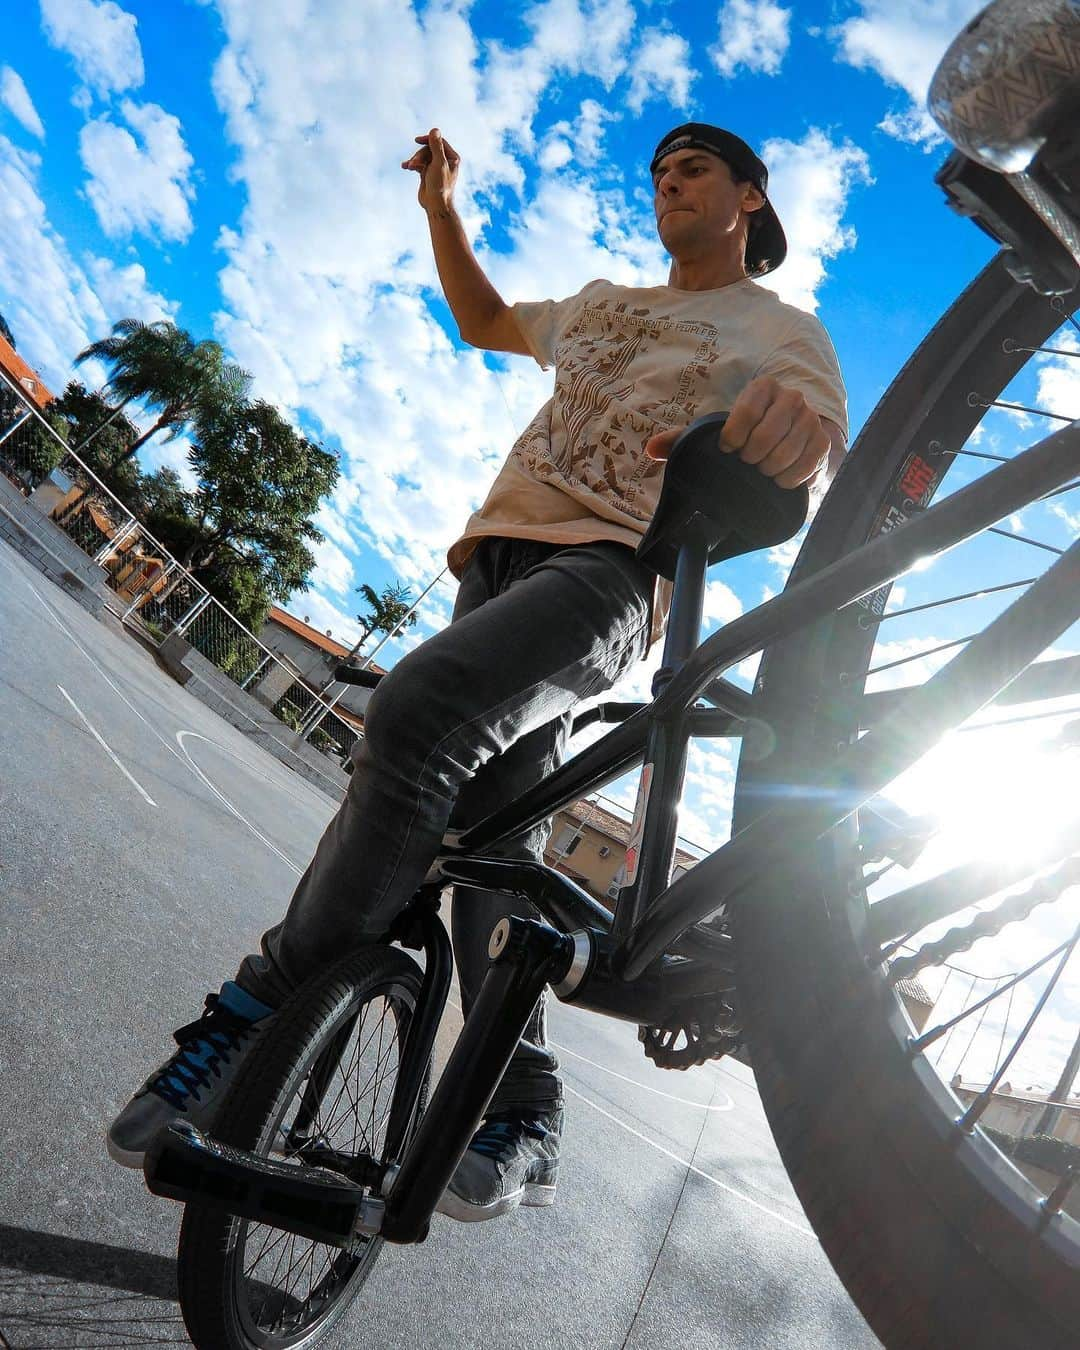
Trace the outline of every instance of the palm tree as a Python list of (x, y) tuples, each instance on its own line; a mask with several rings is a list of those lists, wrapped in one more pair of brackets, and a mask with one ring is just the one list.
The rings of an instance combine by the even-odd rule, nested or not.
[(376, 631), (384, 633), (388, 636), (400, 634), (406, 626), (415, 626), (417, 619), (409, 585), (398, 582), (385, 586), (380, 595), (369, 584), (363, 584), (356, 588), (357, 593), (363, 594), (369, 606), (368, 614), (356, 616), (361, 626), (361, 635), (346, 658), (348, 660), (359, 651), (370, 635)]
[(204, 408), (234, 404), (243, 400), (250, 386), (251, 376), (236, 364), (225, 360), (221, 345), (211, 339), (195, 342), (187, 331), (164, 319), (148, 323), (129, 317), (114, 324), (111, 335), (87, 346), (76, 356), (76, 365), (92, 358), (105, 362), (109, 368), (108, 386), (121, 400), (120, 408), (136, 398), (159, 410), (158, 418), (113, 461), (112, 468), (129, 459), (156, 433), (167, 428), (171, 440)]

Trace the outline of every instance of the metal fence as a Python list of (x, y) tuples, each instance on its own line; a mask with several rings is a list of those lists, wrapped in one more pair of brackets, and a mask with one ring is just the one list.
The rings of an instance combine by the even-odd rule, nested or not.
[(331, 704), (312, 689), (224, 607), (161, 544), (72, 449), (24, 391), (0, 367), (0, 471), (23, 495), (103, 569), (103, 578), (111, 594), (110, 608), (129, 626), (159, 644), (172, 637), (182, 638), (240, 688), (262, 702), (281, 722), (331, 758), (347, 758), (358, 732), (335, 712)]

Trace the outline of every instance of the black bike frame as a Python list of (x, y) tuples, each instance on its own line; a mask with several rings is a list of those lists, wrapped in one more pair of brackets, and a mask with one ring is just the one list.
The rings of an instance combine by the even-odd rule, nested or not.
[[(658, 696), (531, 790), (468, 830), (441, 859), (447, 879), (460, 881), (460, 861), (483, 858), (501, 842), (645, 762), (630, 847), (640, 846), (636, 880), (618, 894), (613, 921), (599, 905), (592, 919), (615, 934), (611, 965), (627, 981), (637, 980), (685, 931), (746, 887), (751, 879), (778, 869), (850, 815), (923, 754), (945, 733), (1002, 692), (1043, 649), (1071, 626), (1080, 611), (1080, 544), (1074, 544), (1035, 584), (924, 685), (883, 699), (879, 717), (872, 695), (866, 697), (872, 730), (821, 774), (837, 790), (809, 813), (804, 806), (776, 806), (668, 887), (687, 741), (694, 735), (741, 735), (752, 724), (757, 705), (746, 693), (718, 678), (741, 660), (895, 580), (919, 560), (952, 547), (1074, 478), (1080, 461), (1080, 425), (1072, 423), (889, 533), (879, 536), (729, 624), (694, 649), (679, 653)], [(685, 548), (673, 605), (694, 610), (685, 593), (704, 584), (704, 563), (693, 540)], [(519, 892), (564, 929), (569, 914), (553, 912), (550, 894), (522, 885)], [(729, 717), (693, 706), (702, 695)], [(1080, 672), (1068, 661), (1071, 690), (1080, 689)], [(1070, 690), (1057, 681), (1055, 696)]]
[[(425, 888), (428, 909), (439, 883), (501, 891), (530, 902), (547, 922), (503, 920), (492, 935), (489, 969), (425, 1115), (400, 1159), (389, 1155), (385, 1169), (387, 1199), (378, 1230), (391, 1242), (422, 1241), (434, 1210), (490, 1101), (544, 986), (565, 1002), (634, 1022), (656, 1026), (687, 1014), (721, 1031), (723, 997), (735, 989), (732, 938), (692, 926), (799, 856), (929, 750), (943, 734), (994, 698), (1080, 615), (1080, 540), (1073, 545), (1033, 585), (928, 681), (887, 706), (877, 724), (820, 768), (813, 801), (776, 804), (669, 886), (676, 830), (675, 817), (689, 739), (695, 734), (746, 734), (764, 700), (727, 686), (718, 676), (745, 657), (893, 581), (918, 560), (957, 544), (1072, 479), (1080, 462), (1080, 423), (1073, 423), (897, 529), (878, 537), (697, 644), (708, 559), (707, 541), (692, 536), (681, 544), (664, 658), (653, 700), (514, 803), (466, 831), (436, 862), (437, 881)], [(645, 763), (628, 851), (629, 885), (620, 891), (613, 915), (564, 875), (539, 863), (499, 859), (497, 845), (641, 761)], [(418, 1036), (405, 1046), (405, 1059), (427, 1062), (431, 1044)], [(724, 715), (692, 706), (702, 693), (723, 707)], [(411, 1102), (402, 1102), (396, 1138), (402, 1139)], [(449, 939), (428, 913), (428, 931)]]

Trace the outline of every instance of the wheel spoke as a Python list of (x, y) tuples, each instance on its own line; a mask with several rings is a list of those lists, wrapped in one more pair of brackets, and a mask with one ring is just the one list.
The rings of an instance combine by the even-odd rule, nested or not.
[(1021, 1047), (1026, 1040), (1059, 980), (1080, 938), (1080, 924), (1062, 951), (1058, 965), (1037, 1002), (1028, 1020), (1012, 1048), (987, 1085), (971, 1103), (957, 1124), (960, 1129), (968, 1131), (973, 1129), (989, 1104), (999, 1083)]
[(953, 455), (975, 458), (994, 462), (1007, 463), (1010, 457), (1006, 456), (987, 452), (974, 451), (966, 448), (953, 450), (947, 452)]
[(867, 677), (914, 662), (946, 650), (963, 645), (973, 640), (978, 634), (974, 633), (942, 643), (898, 659), (894, 661), (871, 667), (867, 672)]
[(957, 1015), (947, 1022), (938, 1025), (910, 1042), (911, 1053), (921, 1053), (960, 1023), (981, 1010), (984, 1011), (995, 1000), (1006, 992), (1012, 992), (1016, 986), (1050, 961), (1061, 954), (1071, 944), (1066, 941), (1011, 978), (1005, 983), (997, 985), (991, 993), (975, 1004), (967, 1006)]
[(1012, 338), (1006, 338), (1002, 344), (1003, 350), (1010, 353), (1047, 354), (1080, 359), (1080, 352), (1072, 349), (1043, 346), (1032, 347), (1018, 344)]
[(933, 609), (940, 608), (974, 598), (982, 598), (992, 594), (1025, 587), (1031, 585), (1038, 578), (1030, 577), (1019, 580), (957, 594), (949, 597), (891, 611), (878, 615), (864, 614), (859, 617), (860, 626), (866, 628), (879, 625), (888, 621)]
[(990, 527), (987, 532), (1051, 552), (1059, 556), (1063, 554), (1065, 550), (1038, 540), (996, 527)]
[[(282, 1230), (278, 1230), (262, 1225), (257, 1225), (264, 1233), (263, 1244), (247, 1266), (244, 1272), (246, 1276), (252, 1275), (257, 1266), (264, 1260), (272, 1249), (285, 1241), (286, 1233)], [(251, 1239), (252, 1225), (249, 1225), (247, 1241), (250, 1245)]]
[(985, 398), (976, 392), (971, 392), (967, 398), (971, 407), (980, 407), (985, 409), (998, 408), (1026, 413), (1039, 416), (1069, 424), (1077, 419), (1047, 410), (1012, 402)]

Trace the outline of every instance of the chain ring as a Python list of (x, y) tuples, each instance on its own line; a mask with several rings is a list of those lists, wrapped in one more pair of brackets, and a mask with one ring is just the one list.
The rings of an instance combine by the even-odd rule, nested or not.
[[(646, 1055), (657, 1067), (672, 1070), (685, 1070), (722, 1057), (738, 1048), (742, 1038), (734, 1010), (726, 1001), (715, 997), (695, 1000), (681, 1006), (659, 1026), (639, 1026), (638, 1036)], [(685, 1044), (678, 1044), (680, 1037), (684, 1038)]]

